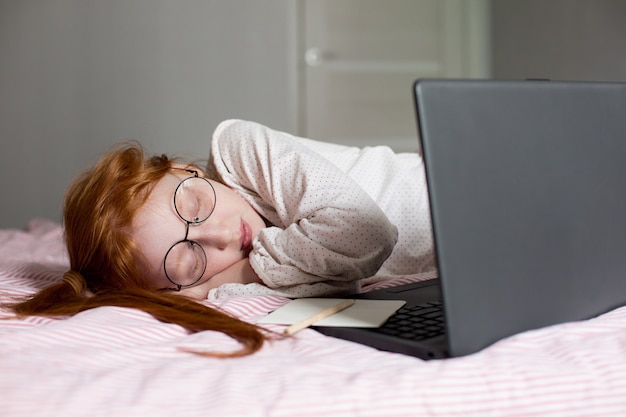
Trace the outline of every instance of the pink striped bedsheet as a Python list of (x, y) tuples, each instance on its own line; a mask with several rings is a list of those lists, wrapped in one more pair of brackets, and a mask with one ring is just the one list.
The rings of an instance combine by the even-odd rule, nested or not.
[[(507, 339), (473, 355), (456, 359), (425, 361), (330, 338), (308, 329), (289, 339), (268, 343), (258, 354), (236, 359), (212, 359), (191, 354), (195, 350), (234, 350), (237, 344), (221, 334), (209, 331), (190, 335), (178, 326), (162, 323), (137, 310), (109, 307), (85, 312), (68, 319), (30, 318), (18, 321), (1, 311), (0, 330), (0, 416), (152, 416), (286, 416), (482, 416), (626, 416), (626, 308), (620, 308), (596, 318), (527, 332)], [(0, 230), (0, 301), (32, 292), (60, 278), (68, 263), (62, 245), (60, 225), (39, 220), (31, 222), (26, 230)], [(276, 295), (223, 300), (218, 306), (252, 322), (288, 301)]]

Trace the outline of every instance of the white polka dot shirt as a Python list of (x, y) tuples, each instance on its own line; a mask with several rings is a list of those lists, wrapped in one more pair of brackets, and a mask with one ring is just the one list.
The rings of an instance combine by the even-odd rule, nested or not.
[(211, 292), (208, 298), (219, 298), (236, 295), (278, 294), (293, 297), (308, 297), (357, 292), (361, 285), (400, 275), (419, 273), (434, 268), (430, 221), (422, 162), (418, 154), (396, 154), (387, 147), (355, 148), (315, 141), (276, 131), (254, 122), (229, 120), (218, 125), (212, 138), (210, 168), (216, 171), (224, 183), (242, 195), (271, 225), (261, 231), (255, 240), (249, 257), (251, 266), (265, 285), (226, 284)]

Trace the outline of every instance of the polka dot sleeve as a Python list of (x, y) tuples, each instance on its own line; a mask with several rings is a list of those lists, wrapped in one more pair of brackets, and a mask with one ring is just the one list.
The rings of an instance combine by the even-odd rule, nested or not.
[(374, 275), (391, 253), (397, 240), (398, 232), (377, 204), (355, 181), (325, 158), (300, 143), (294, 136), (273, 130), (253, 122), (230, 120), (220, 124), (214, 134), (211, 146), (211, 163), (227, 185), (237, 191), (264, 217), (274, 226), (263, 229), (255, 240), (249, 262), (266, 286), (294, 296), (313, 296), (358, 290), (358, 280)]

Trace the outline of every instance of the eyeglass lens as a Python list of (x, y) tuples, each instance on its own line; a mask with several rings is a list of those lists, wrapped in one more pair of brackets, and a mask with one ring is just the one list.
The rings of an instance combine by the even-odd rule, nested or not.
[(165, 270), (168, 277), (173, 283), (183, 286), (191, 285), (198, 281), (202, 276), (206, 268), (206, 256), (200, 245), (192, 241), (181, 241), (176, 244), (170, 249), (165, 258)]
[(215, 204), (215, 193), (213, 188), (206, 179), (198, 177), (191, 177), (182, 181), (177, 188), (174, 197), (175, 208), (179, 216), (184, 220), (191, 223), (199, 223), (207, 219), (213, 211)]

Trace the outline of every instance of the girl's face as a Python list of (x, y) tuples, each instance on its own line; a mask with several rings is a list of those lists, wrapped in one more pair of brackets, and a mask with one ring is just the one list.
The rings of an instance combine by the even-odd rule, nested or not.
[[(210, 278), (248, 256), (251, 249), (251, 242), (265, 225), (260, 215), (237, 193), (221, 183), (209, 180), (215, 191), (215, 199), (214, 208), (209, 218), (198, 224), (190, 224), (187, 239), (200, 245), (206, 255), (206, 269), (194, 286), (202, 285), (207, 292), (212, 288)], [(186, 222), (178, 216), (174, 203), (174, 194), (181, 181), (194, 175), (179, 169), (171, 169), (155, 186), (145, 203), (138, 211), (133, 221), (133, 238), (144, 258), (138, 262), (139, 269), (156, 289), (175, 287), (166, 276), (164, 268), (164, 260), (170, 248), (185, 237)], [(193, 256), (187, 261), (175, 263), (170, 267), (171, 255), (168, 254), (168, 275), (172, 277), (178, 274), (185, 275), (194, 268)]]

